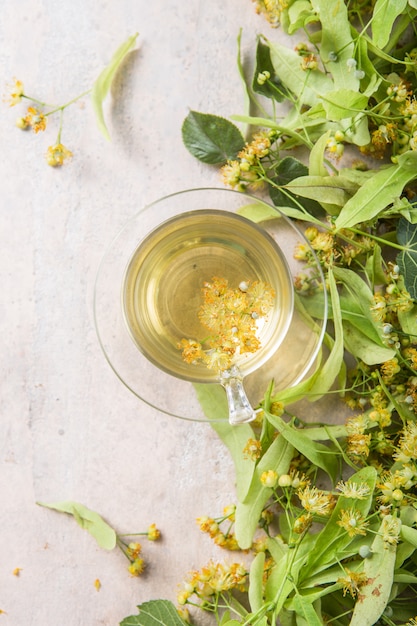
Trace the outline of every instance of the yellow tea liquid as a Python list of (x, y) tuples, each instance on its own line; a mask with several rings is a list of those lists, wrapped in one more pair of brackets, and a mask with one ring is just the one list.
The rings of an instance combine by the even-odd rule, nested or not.
[(208, 330), (200, 324), (198, 314), (203, 301), (202, 290), (203, 284), (215, 277), (226, 278), (230, 288), (237, 288), (242, 282), (261, 281), (268, 284), (275, 292), (275, 300), (273, 308), (259, 326), (260, 349), (253, 353), (238, 356), (236, 364), (244, 375), (261, 366), (274, 352), (284, 337), (290, 323), (293, 309), (293, 291), (291, 275), (282, 252), (271, 236), (253, 222), (236, 214), (213, 209), (191, 211), (167, 220), (149, 234), (139, 245), (128, 264), (122, 290), (122, 300), (124, 315), (131, 337), (141, 352), (158, 367), (175, 376), (194, 382), (210, 382), (218, 380), (218, 372), (208, 369), (204, 363), (186, 364), (177, 345), (183, 338), (204, 341)]

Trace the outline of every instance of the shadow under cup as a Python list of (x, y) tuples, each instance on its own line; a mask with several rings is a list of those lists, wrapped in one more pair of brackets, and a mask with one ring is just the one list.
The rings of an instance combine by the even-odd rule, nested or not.
[(237, 355), (234, 363), (240, 376), (245, 377), (260, 368), (276, 351), (284, 339), (292, 320), (294, 299), (291, 273), (283, 253), (272, 237), (254, 222), (237, 214), (214, 209), (206, 209), (185, 212), (165, 221), (147, 235), (134, 252), (127, 267), (123, 283), (122, 298), (124, 317), (131, 338), (139, 350), (156, 366), (170, 375), (195, 383), (215, 382), (221, 379), (220, 373), (201, 362), (185, 362), (178, 346), (184, 338), (204, 343), (209, 331), (200, 323), (199, 314), (203, 300), (202, 292), (204, 284), (216, 278), (226, 279), (230, 289), (237, 289), (242, 282), (250, 284), (258, 281), (271, 287), (275, 295), (273, 307), (266, 317), (256, 320), (256, 333), (261, 345), (258, 350)]

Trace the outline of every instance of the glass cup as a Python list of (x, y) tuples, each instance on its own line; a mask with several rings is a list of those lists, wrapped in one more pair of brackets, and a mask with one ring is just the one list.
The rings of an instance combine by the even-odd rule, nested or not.
[[(277, 209), (264, 201), (235, 191), (209, 188), (187, 190), (162, 198), (143, 208), (127, 222), (108, 247), (100, 265), (95, 285), (94, 310), (97, 334), (105, 356), (118, 377), (140, 399), (165, 414), (194, 421), (227, 420), (235, 424), (253, 420), (266, 390), (271, 383), (276, 390), (293, 386), (314, 369), (323, 339), (327, 317), (326, 298), (318, 318), (307, 316), (293, 285), (300, 272), (308, 274), (326, 290), (321, 268), (308, 242), (296, 226)], [(239, 323), (226, 324), (229, 336), (220, 338), (222, 328), (206, 326), (207, 303), (204, 299), (213, 287), (228, 300), (228, 316)], [(214, 417), (201, 406), (201, 391), (209, 385), (219, 387), (224, 392)], [(266, 312), (251, 309), (251, 290), (267, 287), (273, 295)], [(294, 248), (300, 243), (310, 249), (312, 262), (308, 268), (294, 257)], [(251, 351), (233, 336), (233, 332), (239, 335), (249, 328), (249, 338), (257, 347)], [(199, 358), (184, 358), (184, 344), (187, 348), (198, 343)], [(235, 311), (229, 301), (231, 296), (247, 303), (237, 302)], [(220, 367), (213, 366), (219, 358), (223, 359)]]
[(198, 209), (174, 216), (156, 227), (139, 245), (128, 264), (122, 287), (122, 307), (129, 334), (137, 347), (154, 365), (171, 375), (195, 383), (219, 382), (225, 388), (228, 401), (230, 422), (234, 424), (250, 421), (255, 418), (255, 413), (245, 393), (243, 383), (244, 377), (263, 365), (276, 351), (287, 333), (292, 317), (294, 300), (291, 274), (284, 255), (276, 242), (269, 233), (254, 222), (238, 214), (214, 209)]

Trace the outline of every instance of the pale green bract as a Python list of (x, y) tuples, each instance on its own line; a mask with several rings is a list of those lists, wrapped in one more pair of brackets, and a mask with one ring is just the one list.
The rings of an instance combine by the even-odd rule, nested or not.
[(110, 140), (110, 135), (104, 118), (103, 105), (105, 99), (108, 93), (114, 78), (120, 66), (135, 44), (138, 34), (138, 32), (128, 38), (117, 50), (114, 54), (110, 62), (100, 74), (93, 85), (91, 97), (98, 127), (101, 132), (106, 139)]
[(95, 539), (99, 546), (107, 550), (115, 549), (117, 536), (113, 528), (97, 513), (80, 503), (72, 501), (63, 501), (65, 502), (50, 503), (38, 502), (38, 505), (51, 509), (68, 514), (73, 516), (76, 521), (81, 527), (89, 532)]

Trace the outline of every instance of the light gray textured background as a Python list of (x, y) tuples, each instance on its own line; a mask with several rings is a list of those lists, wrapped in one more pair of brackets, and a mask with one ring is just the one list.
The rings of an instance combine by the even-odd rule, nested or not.
[[(9, 626), (115, 626), (140, 603), (160, 596), (175, 600), (178, 584), (191, 568), (200, 568), (211, 557), (224, 556), (195, 525), (197, 515), (219, 514), (234, 497), (233, 472), (229, 456), (208, 424), (184, 422), (159, 414), (139, 401), (117, 379), (104, 359), (95, 334), (92, 305), (93, 287), (99, 262), (114, 233), (143, 205), (166, 194), (191, 187), (222, 186), (217, 169), (200, 164), (183, 148), (180, 129), (189, 108), (226, 116), (244, 112), (243, 90), (236, 66), (238, 32), (243, 27), (243, 52), (253, 53), (257, 33), (283, 37), (256, 14), (251, 0), (189, 0), (120, 0), (116, 2), (84, 0), (0, 0), (0, 72), (3, 94), (14, 77), (23, 81), (27, 93), (58, 105), (88, 89), (120, 43), (138, 30), (138, 44), (118, 76), (105, 109), (112, 142), (106, 142), (97, 129), (88, 96), (66, 111), (62, 142), (75, 153), (72, 161), (59, 170), (47, 166), (43, 155), (55, 140), (59, 121), (52, 118), (45, 133), (22, 132), (15, 127), (15, 118), (24, 114), (25, 107), (1, 104), (0, 215), (1, 344), (0, 439), (0, 610), (0, 623)], [(104, 552), (71, 518), (37, 506), (36, 501), (54, 501), (75, 499), (98, 511), (121, 532), (143, 530), (154, 521), (163, 532), (163, 542), (143, 545), (149, 569), (143, 578), (130, 578), (121, 552)], [(97, 577), (103, 584), (99, 592), (93, 585)], [(22, 568), (18, 578), (12, 574), (16, 567)]]

